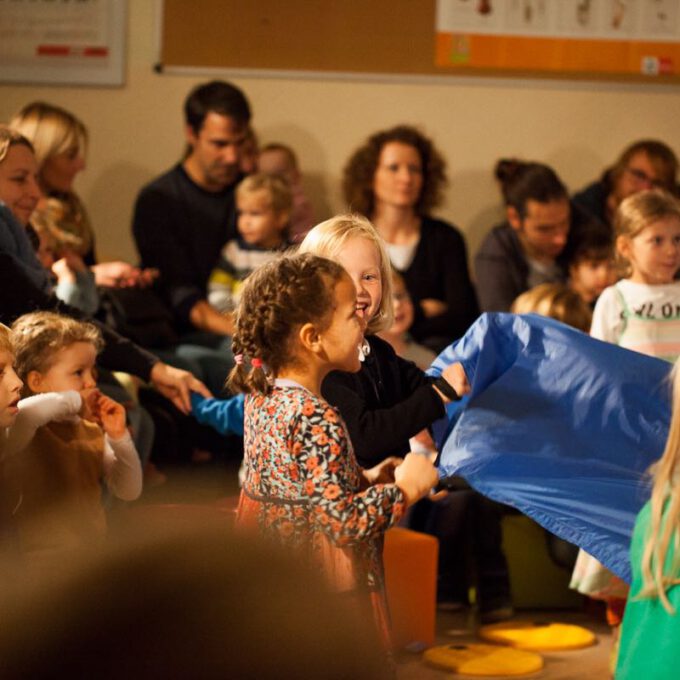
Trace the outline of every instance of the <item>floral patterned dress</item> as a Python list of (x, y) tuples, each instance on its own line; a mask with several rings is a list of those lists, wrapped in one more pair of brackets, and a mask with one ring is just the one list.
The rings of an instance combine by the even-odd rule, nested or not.
[(269, 395), (255, 394), (246, 396), (244, 421), (246, 474), (239, 503), (238, 522), (241, 526), (253, 528), (287, 548), (293, 547), (309, 562), (320, 567), (334, 589), (370, 597), (379, 632), (389, 648), (389, 630), (383, 583), (382, 558), (382, 538), (385, 531), (399, 520), (406, 507), (402, 491), (393, 484), (377, 484), (361, 491), (362, 476), (339, 411), (303, 387), (291, 381), (278, 380)]

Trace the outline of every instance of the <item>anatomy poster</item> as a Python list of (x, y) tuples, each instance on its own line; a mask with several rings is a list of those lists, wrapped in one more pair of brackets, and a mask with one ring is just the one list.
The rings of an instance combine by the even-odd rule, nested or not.
[(437, 0), (436, 17), (436, 65), (443, 68), (484, 69), (583, 74), (664, 76), (680, 74), (680, 2), (670, 0)]

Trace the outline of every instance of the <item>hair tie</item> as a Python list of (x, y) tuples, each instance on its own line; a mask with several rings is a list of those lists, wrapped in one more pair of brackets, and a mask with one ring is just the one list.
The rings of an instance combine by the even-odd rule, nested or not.
[(253, 368), (262, 368), (263, 364), (262, 360), (259, 358), (252, 358), (251, 360), (251, 364)]
[(241, 353), (234, 355), (234, 360), (236, 365), (239, 366), (243, 364), (243, 355), (244, 354)]

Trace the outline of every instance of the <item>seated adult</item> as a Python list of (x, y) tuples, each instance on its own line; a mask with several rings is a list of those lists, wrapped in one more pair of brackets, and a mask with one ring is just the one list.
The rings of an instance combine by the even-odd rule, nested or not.
[(495, 174), (500, 183), (505, 203), (507, 221), (493, 228), (483, 241), (474, 259), (477, 293), (482, 311), (509, 311), (513, 301), (520, 294), (541, 283), (566, 282), (567, 264), (562, 256), (570, 233), (578, 234), (582, 224), (588, 220), (579, 209), (572, 210), (566, 188), (553, 169), (545, 164), (504, 159), (497, 163)]
[(215, 81), (195, 87), (184, 103), (185, 133), (188, 146), (184, 160), (140, 190), (134, 209), (133, 233), (143, 266), (158, 269), (163, 293), (176, 318), (181, 341), (173, 354), (200, 363), (207, 385), (216, 392), (220, 390), (233, 363), (230, 337), (233, 327), (231, 315), (220, 313), (207, 302), (207, 282), (227, 240), (236, 236), (234, 190), (242, 176), (240, 164), (243, 147), (248, 135), (251, 114), (248, 102), (241, 90), (226, 82)]
[(678, 160), (671, 148), (661, 141), (655, 140), (642, 140), (633, 143), (624, 150), (615, 163), (604, 171), (600, 179), (592, 183), (573, 196), (573, 203), (579, 206), (607, 225), (613, 228), (613, 219), (619, 204), (627, 197), (640, 191), (656, 187), (663, 188), (673, 193), (677, 193), (676, 177), (678, 169)]
[(344, 169), (343, 187), (345, 197), (350, 209), (368, 216), (384, 240), (393, 266), (400, 272), (415, 303), (416, 314), (411, 333), (418, 342), (438, 351), (463, 334), (478, 315), (478, 305), (468, 269), (466, 246), (462, 235), (452, 224), (430, 217), (430, 211), (439, 204), (443, 187), (446, 181), (444, 160), (429, 139), (413, 127), (402, 125), (372, 135), (350, 158)]
[(59, 107), (43, 102), (32, 102), (23, 107), (10, 121), (10, 126), (29, 140), (33, 147), (38, 165), (38, 182), (43, 195), (30, 218), (32, 223), (51, 236), (54, 241), (57, 258), (69, 253), (79, 256), (91, 267), (98, 285), (115, 287), (119, 286), (146, 285), (152, 278), (151, 274), (122, 261), (114, 261), (98, 263), (95, 250), (95, 236), (85, 207), (73, 188), (74, 179), (85, 167), (85, 155), (88, 139), (87, 128), (75, 115)]
[[(51, 292), (51, 284), (33, 249), (23, 224), (16, 219), (15, 214), (21, 218), (28, 219), (39, 198), (37, 166), (30, 142), (24, 137), (4, 126), (0, 126), (0, 322), (10, 325), (19, 315), (36, 310), (50, 310), (81, 318), (87, 318), (81, 312), (59, 301)], [(142, 349), (105, 326), (94, 321), (101, 329), (106, 345), (99, 358), (101, 365), (109, 369), (130, 373), (148, 381), (185, 413), (190, 411), (189, 390), (208, 395), (206, 388), (188, 372), (168, 366), (152, 354)]]

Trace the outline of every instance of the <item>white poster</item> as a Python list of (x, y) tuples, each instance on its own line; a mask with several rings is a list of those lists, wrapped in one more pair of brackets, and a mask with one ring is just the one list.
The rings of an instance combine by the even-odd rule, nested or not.
[(124, 49), (126, 10), (126, 0), (0, 0), (0, 80), (9, 82), (112, 85), (122, 85), (124, 81)]

